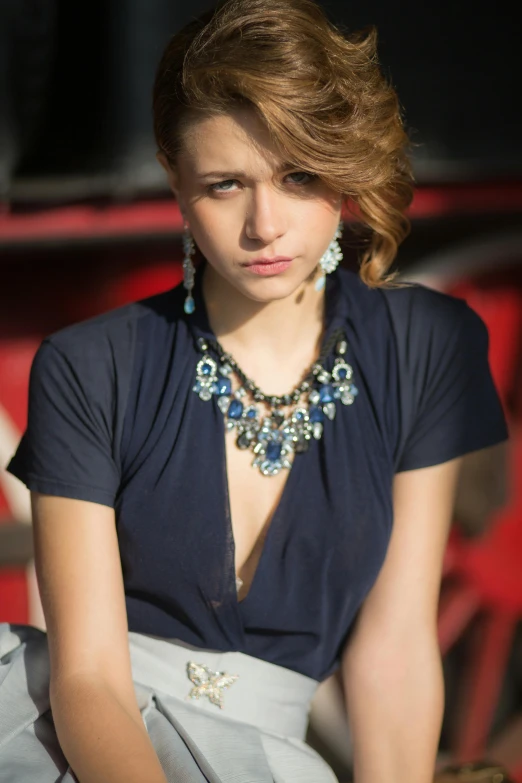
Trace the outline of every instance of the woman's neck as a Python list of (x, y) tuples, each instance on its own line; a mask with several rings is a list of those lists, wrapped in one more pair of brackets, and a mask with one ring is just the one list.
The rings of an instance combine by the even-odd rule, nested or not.
[(218, 340), (225, 340), (246, 348), (286, 350), (312, 337), (320, 337), (323, 329), (325, 300), (323, 291), (316, 291), (312, 280), (305, 281), (292, 295), (284, 299), (266, 303), (259, 303), (244, 296), (226, 280), (216, 272), (210, 264), (205, 265), (202, 288), (210, 325)]
[[(262, 377), (267, 373), (272, 374), (275, 365), (286, 365), (288, 373), (282, 372), (299, 382), (299, 375), (316, 360), (320, 352), (324, 328), (324, 313), (325, 303), (324, 290), (317, 292), (312, 279), (305, 281), (299, 289), (287, 298), (269, 303), (259, 303), (244, 296), (221, 276), (207, 263), (203, 271), (202, 289), (210, 326), (223, 348), (233, 356), (247, 374), (251, 373), (258, 383), (262, 383)], [(282, 380), (283, 385), (288, 386), (288, 379)]]

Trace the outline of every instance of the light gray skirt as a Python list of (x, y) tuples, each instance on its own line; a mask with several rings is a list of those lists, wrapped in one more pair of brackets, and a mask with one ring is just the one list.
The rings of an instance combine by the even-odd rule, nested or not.
[[(144, 722), (169, 783), (335, 783), (337, 779), (330, 767), (305, 741), (310, 703), (318, 682), (298, 673), (239, 652), (215, 652), (192, 647), (180, 641), (128, 632), (135, 692)], [(49, 701), (49, 659), (46, 633), (30, 626), (0, 623), (0, 783), (78, 783), (62, 752), (54, 728)]]

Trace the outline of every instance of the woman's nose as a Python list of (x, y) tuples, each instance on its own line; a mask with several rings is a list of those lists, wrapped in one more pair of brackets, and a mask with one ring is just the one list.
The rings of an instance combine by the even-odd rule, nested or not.
[(246, 235), (251, 239), (258, 240), (267, 246), (285, 233), (285, 222), (284, 209), (276, 194), (267, 187), (257, 189), (252, 195), (247, 214), (245, 224)]

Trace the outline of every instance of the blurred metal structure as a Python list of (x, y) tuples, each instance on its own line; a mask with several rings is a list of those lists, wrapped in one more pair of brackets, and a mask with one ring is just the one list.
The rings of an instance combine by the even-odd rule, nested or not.
[[(23, 0), (0, 0), (0, 196), (16, 203), (96, 197), (134, 198), (167, 191), (163, 175), (156, 163), (151, 117), (151, 90), (157, 62), (170, 35), (213, 3), (208, 0), (194, 0), (187, 6), (167, 0)], [(404, 0), (399, 6), (380, 0), (356, 0), (348, 5), (340, 0), (326, 0), (322, 3), (331, 19), (349, 32), (374, 24), (378, 29), (381, 66), (398, 90), (410, 134), (417, 178), (420, 183), (475, 182), (496, 178), (522, 178), (522, 105), (515, 97), (522, 79), (522, 64), (518, 44), (521, 16), (520, 4), (497, 3), (494, 10), (467, 2), (440, 1), (436, 5)]]
[(522, 19), (521, 7), (504, 0), (491, 4), (474, 3), (469, 0), (440, 0), (429, 3), (412, 0), (390, 3), (383, 0), (324, 0), (333, 20), (344, 23), (350, 31), (371, 24), (377, 26), (379, 56), (385, 72), (397, 89), (413, 145), (412, 150), (418, 182), (424, 183), (462, 181), (474, 182), (496, 177), (509, 178), (522, 176), (522, 105), (516, 98), (522, 82), (522, 64), (519, 41)]
[(44, 109), (53, 58), (55, 36), (56, 0), (0, 0), (0, 203), (8, 198), (14, 172), (37, 134), (39, 121)]

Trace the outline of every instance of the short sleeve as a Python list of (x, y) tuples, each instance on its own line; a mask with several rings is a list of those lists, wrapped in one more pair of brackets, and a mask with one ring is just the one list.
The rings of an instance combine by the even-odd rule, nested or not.
[(114, 433), (115, 381), (110, 361), (106, 360), (101, 349), (78, 344), (70, 351), (57, 347), (49, 337), (41, 344), (32, 363), (29, 386), (28, 425), (17, 450), (7, 467), (8, 471), (23, 481), (30, 490), (52, 495), (91, 501), (113, 507), (120, 479), (118, 467), (114, 458)]
[(403, 410), (403, 435), (396, 470), (403, 471), (435, 465), (503, 441), (509, 437), (502, 406), (492, 378), (488, 358), (489, 337), (485, 323), (464, 301), (425, 289), (417, 292), (417, 301), (402, 314), (402, 339), (404, 343), (399, 352)]

